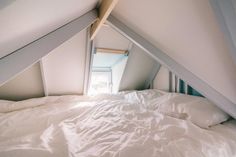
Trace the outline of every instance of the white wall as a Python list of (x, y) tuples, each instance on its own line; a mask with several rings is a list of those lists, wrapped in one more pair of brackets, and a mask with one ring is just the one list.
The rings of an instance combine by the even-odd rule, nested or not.
[(168, 93), (169, 89), (169, 70), (166, 68), (162, 66), (156, 76), (153, 82), (153, 87), (154, 89), (158, 89), (160, 90), (167, 91)]
[(0, 99), (17, 100), (21, 100), (34, 97), (40, 97), (44, 96), (44, 94), (41, 76), (40, 68), (39, 63), (36, 63), (36, 64), (26, 70), (11, 80), (10, 80), (2, 86), (0, 88)]
[(116, 49), (127, 50), (129, 46), (130, 42), (128, 39), (123, 36), (118, 32), (112, 28), (108, 26), (102, 26), (95, 38), (94, 43), (95, 43), (95, 47), (106, 48)]
[(129, 57), (126, 57), (122, 59), (119, 63), (115, 64), (112, 68), (112, 93), (117, 93), (119, 90), (120, 82), (125, 69), (128, 58)]
[(119, 89), (120, 91), (124, 90), (128, 90), (143, 89), (145, 85), (146, 82), (149, 78), (152, 73), (153, 68), (155, 64), (157, 64), (155, 60), (145, 53), (145, 52), (135, 45), (134, 44), (132, 48), (130, 51), (127, 63), (122, 77)]
[(57, 48), (53, 50), (50, 54), (43, 59), (43, 65), (45, 73), (45, 80), (47, 88), (49, 95), (73, 94), (82, 94), (83, 92), (84, 74), (85, 67), (86, 47), (86, 30), (83, 30)]
[(193, 73), (202, 80), (208, 83), (213, 88), (220, 93), (233, 102), (236, 103), (236, 68), (230, 55), (226, 42), (224, 41), (223, 34), (220, 29), (208, 0), (180, 0), (176, 1), (170, 0), (159, 0), (139, 1), (138, 4), (136, 0), (120, 0), (112, 14), (124, 23), (156, 46), (163, 50), (163, 51), (177, 62)]
[[(49, 55), (43, 58), (42, 63), (44, 71), (44, 78), (47, 89), (49, 95), (74, 94), (82, 94), (83, 92), (85, 66), (86, 44), (86, 30), (83, 30), (57, 48), (52, 51)], [(34, 97), (40, 97), (44, 96), (44, 91), (42, 79), (39, 62), (11, 80), (0, 87), (0, 99), (21, 100)]]

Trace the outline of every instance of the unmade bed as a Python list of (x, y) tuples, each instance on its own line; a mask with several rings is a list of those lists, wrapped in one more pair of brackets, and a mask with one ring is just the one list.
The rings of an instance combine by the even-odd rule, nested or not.
[(116, 95), (102, 95), (94, 97), (78, 96), (56, 96), (31, 99), (23, 101), (15, 102), (0, 100), (0, 157), (87, 157), (187, 157), (231, 157), (236, 156), (236, 122), (210, 102), (204, 98), (172, 93), (168, 93), (157, 90), (147, 90), (143, 91), (135, 91), (123, 92)]

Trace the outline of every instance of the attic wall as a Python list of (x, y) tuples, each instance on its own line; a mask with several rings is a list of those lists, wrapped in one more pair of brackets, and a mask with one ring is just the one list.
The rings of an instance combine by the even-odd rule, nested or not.
[[(57, 48), (50, 52), (48, 56), (45, 56), (41, 62), (42, 68), (39, 63), (34, 65), (11, 80), (2, 86), (0, 88), (0, 99), (21, 100), (36, 97), (41, 97), (46, 94), (51, 95), (74, 94), (83, 94), (83, 86), (85, 65), (86, 43), (86, 30), (83, 30)], [(48, 93), (44, 93), (44, 87), (46, 88), (45, 91)], [(41, 71), (44, 75), (44, 78), (41, 73)], [(43, 84), (43, 80), (45, 81)]]
[(127, 63), (122, 77), (119, 89), (119, 91), (126, 90), (140, 90), (145, 88), (145, 84), (146, 80), (148, 80), (152, 73), (153, 69), (153, 67), (157, 64), (158, 64), (155, 60), (145, 53), (145, 52), (135, 45), (134, 44), (130, 51)]
[(86, 30), (83, 30), (67, 41), (60, 46), (55, 49), (47, 56), (43, 58), (44, 78), (48, 94), (49, 95), (75, 94), (83, 94), (84, 77), (85, 69), (86, 46)]
[(120, 62), (113, 66), (112, 67), (112, 91), (113, 93), (117, 93), (119, 90), (119, 88), (123, 74), (127, 63), (128, 57), (125, 57), (125, 58), (120, 61)]
[(162, 90), (168, 92), (169, 92), (169, 70), (166, 68), (162, 66), (156, 76), (153, 82), (153, 88), (156, 89)]
[(40, 68), (39, 63), (36, 63), (36, 64), (29, 68), (25, 71), (20, 74), (11, 80), (10, 79), (7, 83), (0, 87), (0, 99), (15, 100), (21, 100), (34, 97), (40, 97), (44, 96), (44, 92), (42, 82)]
[[(10, 83), (0, 87), (0, 91), (2, 91), (0, 99), (4, 99), (19, 100), (40, 96), (44, 96), (44, 86), (45, 88), (45, 95), (53, 95), (76, 94), (83, 94), (84, 80), (86, 59), (86, 53), (88, 52), (86, 49), (86, 41), (87, 35), (86, 30), (83, 30), (57, 48), (51, 52), (41, 60), (41, 70), (38, 63), (37, 75), (33, 71), (29, 74), (25, 75), (24, 73), (19, 74), (17, 78), (14, 78)], [(130, 41), (125, 38), (117, 32), (113, 30), (109, 27), (105, 27), (101, 32), (99, 36), (101, 40), (97, 40), (98, 46), (102, 47), (122, 49), (126, 50), (129, 47)], [(32, 88), (29, 82), (31, 81), (36, 84)], [(20, 85), (20, 84), (25, 85), (26, 83), (29, 87), (28, 89)], [(18, 77), (24, 81), (19, 81)], [(34, 81), (35, 78), (39, 82)], [(39, 91), (34, 91), (37, 89)]]
[(95, 38), (94, 40), (95, 46), (95, 47), (106, 48), (116, 49), (127, 50), (129, 46), (130, 42), (130, 41), (120, 34), (120, 33), (108, 26), (102, 26)]
[(140, 1), (138, 3), (134, 0), (120, 0), (112, 14), (136, 32), (137, 32), (157, 47), (161, 49), (178, 63), (182, 65), (212, 87), (217, 91), (236, 104), (236, 68), (230, 55), (229, 50), (225, 41), (223, 38), (223, 34), (220, 30), (208, 0), (198, 0), (194, 1), (184, 0), (177, 1), (167, 0), (160, 0)]

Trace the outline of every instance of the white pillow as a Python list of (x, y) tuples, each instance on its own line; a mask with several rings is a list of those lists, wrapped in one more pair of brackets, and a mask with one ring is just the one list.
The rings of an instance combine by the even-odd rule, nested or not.
[(215, 105), (209, 101), (205, 98), (187, 95), (174, 93), (170, 93), (163, 96), (158, 101), (158, 111), (173, 117), (190, 120), (193, 123), (197, 125), (202, 128), (208, 128), (217, 124), (219, 124), (225, 121), (229, 118), (229, 115), (224, 112)]
[(9, 107), (8, 106), (14, 103), (14, 101), (2, 100), (0, 100), (0, 113), (3, 113), (7, 110), (5, 109)]
[(129, 91), (123, 92), (124, 98), (126, 100), (131, 103), (137, 103), (146, 104), (153, 100), (154, 99), (164, 95), (165, 94), (167, 93), (165, 92), (160, 90), (154, 89), (146, 89), (148, 90), (133, 91)]
[(4, 113), (16, 111), (28, 108), (31, 108), (43, 105), (48, 105), (54, 103), (67, 102), (71, 102), (78, 101), (76, 102), (82, 101), (89, 100), (89, 98), (85, 96), (75, 95), (65, 95), (61, 96), (51, 96), (38, 98), (34, 98), (20, 101), (14, 101), (0, 100), (0, 113)]
[(11, 112), (27, 108), (39, 106), (44, 104), (47, 103), (55, 101), (58, 98), (55, 96), (49, 96), (51, 97), (35, 98), (19, 101), (14, 101), (0, 100), (0, 113), (4, 113)]

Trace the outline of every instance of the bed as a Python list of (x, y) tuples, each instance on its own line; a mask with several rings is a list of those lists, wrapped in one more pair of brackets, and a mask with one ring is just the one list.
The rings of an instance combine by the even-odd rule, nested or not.
[[(186, 95), (168, 93), (157, 90), (146, 90), (144, 91), (134, 91), (124, 92), (114, 95), (102, 95), (94, 97), (78, 96), (55, 96), (31, 99), (17, 102), (5, 101), (0, 101), (0, 157), (7, 157), (92, 157), (191, 157), (230, 157), (236, 156), (236, 121), (232, 119), (226, 114), (217, 108), (212, 117), (208, 117), (211, 113), (200, 115), (196, 120), (191, 114), (192, 105), (190, 109), (186, 109), (186, 104), (191, 101), (191, 104), (202, 104), (206, 99), (192, 97), (185, 99)], [(168, 109), (162, 107), (170, 105)], [(173, 109), (180, 113), (173, 113)], [(204, 118), (203, 123), (200, 119)], [(197, 106), (201, 109), (201, 105)], [(208, 109), (212, 109), (211, 105)]]

